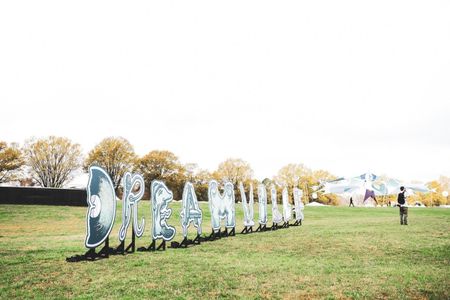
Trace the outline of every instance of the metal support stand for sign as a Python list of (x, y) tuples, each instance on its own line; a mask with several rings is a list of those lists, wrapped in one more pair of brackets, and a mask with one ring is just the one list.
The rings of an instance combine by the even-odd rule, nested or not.
[(181, 243), (177, 242), (171, 242), (170, 247), (171, 248), (187, 248), (191, 245), (199, 245), (201, 242), (202, 238), (203, 239), (198, 232), (196, 236), (193, 240), (186, 238), (188, 237), (184, 237)]
[[(134, 226), (132, 226), (132, 241), (127, 247), (125, 250), (125, 252), (130, 253), (134, 253), (135, 251), (135, 235), (136, 237), (135, 233)], [(130, 250), (131, 248), (131, 252)]]
[(187, 248), (188, 246), (188, 245), (192, 244), (192, 240), (187, 239), (187, 237), (184, 237), (181, 243), (175, 241), (171, 242), (170, 247), (171, 248)]
[(109, 246), (109, 235), (105, 241), (104, 247), (102, 248), (98, 254), (100, 256), (105, 258), (109, 258), (109, 255), (111, 251), (111, 248)]
[(142, 247), (138, 248), (138, 251), (148, 251), (152, 252), (157, 251), (165, 251), (166, 249), (166, 242), (164, 239), (162, 242), (159, 246), (156, 246), (156, 240), (153, 239), (151, 244), (147, 247)]
[(192, 241), (192, 244), (196, 245), (194, 244), (200, 245), (201, 243), (201, 238), (200, 234), (197, 234), (196, 238)]
[(245, 226), (243, 230), (242, 229), (241, 234), (246, 234), (253, 233), (253, 226)]
[(135, 233), (134, 226), (132, 226), (132, 240), (130, 244), (129, 245), (125, 247), (125, 238), (114, 251), (115, 254), (120, 254), (124, 255), (127, 253), (134, 253), (135, 251), (135, 237), (136, 237)]
[(233, 227), (229, 233), (228, 236), (235, 236), (235, 227)]
[(115, 254), (120, 254), (124, 255), (127, 253), (133, 253), (136, 249), (136, 235), (134, 232), (134, 227), (133, 229), (133, 233), (131, 236), (131, 242), (126, 248), (125, 245), (125, 240), (122, 241), (117, 247), (114, 251)]
[(217, 239), (220, 239), (222, 235), (220, 228), (216, 233), (213, 228), (212, 231), (209, 237), (208, 238), (209, 241), (213, 241)]
[(160, 250), (165, 251), (166, 249), (166, 242), (164, 239), (163, 241), (156, 249), (156, 251)]
[(143, 248), (138, 249), (138, 250), (142, 249), (141, 251), (145, 250), (150, 251), (155, 251), (156, 249), (156, 240), (152, 240), (152, 242), (149, 246), (148, 248), (143, 247)]
[(225, 232), (224, 230), (221, 234), (221, 237), (228, 237), (229, 236), (228, 232), (228, 228), (225, 228)]
[(257, 232), (263, 232), (267, 230), (266, 225), (267, 224), (262, 225), (264, 224), (259, 224), (258, 228), (254, 231)]
[(124, 243), (125, 245), (125, 240), (123, 240), (115, 250), (114, 248), (114, 253), (116, 254), (120, 254), (124, 255), (125, 253), (125, 248)]
[(186, 238), (188, 237), (184, 237), (184, 238), (180, 244), (179, 245), (180, 248), (187, 248), (191, 241)]
[(97, 253), (95, 250), (97, 248), (92, 248), (88, 250), (85, 254), (81, 255), (77, 255), (70, 257), (66, 258), (66, 261), (69, 262), (90, 261), (94, 261), (99, 259), (108, 258), (109, 258), (109, 256), (112, 251), (113, 250), (109, 248), (109, 235), (105, 241), (103, 248)]
[(302, 221), (301, 220), (297, 220), (292, 224), (289, 226), (301, 226), (302, 225)]
[(224, 237), (235, 236), (235, 227), (232, 227), (230, 231), (228, 233), (228, 228), (225, 228), (225, 232), (224, 230), (221, 234), (221, 237)]

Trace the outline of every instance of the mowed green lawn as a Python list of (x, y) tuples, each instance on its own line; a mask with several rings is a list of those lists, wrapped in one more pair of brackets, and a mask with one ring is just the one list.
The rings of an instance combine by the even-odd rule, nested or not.
[[(291, 298), (295, 299), (316, 298), (450, 298), (450, 209), (410, 208), (409, 226), (399, 226), (398, 208), (306, 207), (303, 226), (268, 232), (230, 237), (184, 249), (169, 249), (163, 253), (138, 252), (123, 256), (119, 255), (94, 262), (66, 263), (65, 257), (84, 253), (85, 223), (86, 208), (0, 205), (0, 298), (154, 298), (179, 299), (232, 298)], [(146, 217), (146, 230), (143, 237), (137, 241), (137, 247), (150, 244), (150, 227), (151, 219), (149, 201), (144, 201), (140, 206), (140, 214)], [(173, 212), (171, 223), (177, 226), (177, 241), (182, 240), (179, 222), (180, 203), (172, 203)], [(117, 235), (121, 222), (121, 206), (119, 205), (115, 224), (111, 238), (111, 246), (118, 246)], [(201, 203), (204, 214), (203, 233), (210, 233), (209, 213), (207, 203)], [(242, 229), (242, 207), (237, 204), (237, 232)], [(195, 235), (192, 227), (189, 234)]]

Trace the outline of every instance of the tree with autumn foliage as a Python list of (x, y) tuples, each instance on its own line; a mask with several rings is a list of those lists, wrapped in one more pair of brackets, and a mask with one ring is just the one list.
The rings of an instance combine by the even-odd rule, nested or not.
[(285, 186), (291, 189), (295, 187), (301, 187), (306, 184), (310, 185), (313, 183), (312, 174), (312, 170), (302, 164), (289, 164), (282, 167), (278, 172), (276, 176), (274, 176), (274, 181), (280, 186)]
[(34, 181), (36, 181), (41, 187), (52, 187), (59, 188), (72, 178), (72, 172), (80, 167), (82, 158), (80, 145), (72, 143), (68, 138), (62, 137), (50, 136), (50, 137), (39, 139), (31, 139), (26, 142), (24, 149), (24, 153), (27, 164), (31, 169), (31, 175)]
[(246, 183), (253, 179), (253, 171), (249, 163), (241, 159), (234, 158), (230, 158), (219, 164), (218, 169), (214, 172), (213, 176), (218, 180), (224, 182), (231, 182), (234, 186), (236, 188), (240, 182)]
[(449, 198), (444, 196), (443, 193), (445, 191), (449, 192), (450, 186), (450, 178), (445, 176), (440, 176), (438, 180), (432, 181), (426, 184), (433, 192), (425, 193), (416, 193), (408, 197), (409, 204), (414, 205), (414, 202), (418, 201), (427, 206), (436, 206), (448, 204)]
[(117, 192), (121, 184), (122, 179), (126, 171), (132, 171), (137, 157), (132, 146), (129, 141), (122, 137), (109, 137), (104, 139), (89, 152), (83, 167), (86, 172), (92, 164), (103, 168), (110, 176), (116, 191)]
[(174, 195), (174, 199), (181, 199), (184, 184), (187, 178), (185, 167), (180, 162), (177, 156), (170, 151), (162, 150), (154, 150), (136, 160), (135, 167), (137, 171), (142, 175), (149, 189), (153, 180), (159, 180), (164, 181), (167, 186), (171, 189)]
[[(288, 164), (280, 169), (277, 174), (273, 179), (277, 186), (280, 194), (284, 186), (288, 187), (290, 194), (295, 186), (299, 188), (303, 191), (303, 200), (307, 202), (312, 198), (312, 193), (316, 191), (320, 185), (320, 181), (327, 180), (332, 180), (337, 177), (327, 171), (321, 170), (314, 171), (302, 164)], [(338, 205), (338, 199), (336, 195), (330, 194), (325, 195), (317, 192), (317, 198), (315, 201), (325, 204)]]
[(208, 192), (209, 182), (213, 177), (211, 173), (208, 170), (196, 168), (193, 173), (192, 177), (188, 179), (193, 183), (197, 197), (198, 201), (208, 201)]
[(18, 175), (21, 168), (24, 164), (24, 159), (21, 151), (16, 144), (11, 144), (9, 147), (6, 142), (0, 141), (0, 183), (13, 181), (18, 179)]
[(237, 158), (230, 158), (220, 163), (217, 170), (212, 174), (214, 179), (215, 179), (222, 183), (226, 182), (230, 182), (233, 184), (236, 197), (235, 198), (236, 202), (241, 198), (236, 195), (240, 195), (239, 184), (241, 181), (244, 185), (245, 192), (248, 193), (249, 187), (250, 182), (252, 182), (254, 172), (253, 171), (249, 163), (241, 159)]

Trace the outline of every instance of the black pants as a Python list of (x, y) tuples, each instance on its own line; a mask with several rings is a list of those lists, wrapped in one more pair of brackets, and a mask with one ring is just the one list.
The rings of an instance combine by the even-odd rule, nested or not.
[(400, 207), (400, 224), (403, 225), (408, 225), (407, 219), (408, 215), (408, 207)]

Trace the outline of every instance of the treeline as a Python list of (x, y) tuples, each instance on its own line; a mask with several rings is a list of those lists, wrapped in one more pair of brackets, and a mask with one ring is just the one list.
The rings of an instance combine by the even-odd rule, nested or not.
[[(164, 181), (173, 192), (175, 199), (181, 199), (184, 184), (187, 180), (193, 183), (200, 201), (207, 201), (207, 193), (209, 180), (214, 179), (222, 182), (229, 181), (233, 183), (237, 195), (236, 200), (240, 200), (239, 192), (239, 183), (243, 182), (247, 191), (251, 182), (256, 189), (258, 182), (250, 165), (242, 159), (236, 158), (230, 158), (220, 163), (217, 169), (213, 171), (199, 168), (196, 163), (182, 163), (174, 153), (164, 150), (153, 150), (140, 157), (135, 152), (129, 141), (121, 137), (109, 137), (104, 139), (88, 152), (87, 156), (83, 157), (80, 145), (64, 137), (51, 136), (46, 138), (27, 140), (21, 148), (16, 144), (8, 145), (4, 142), (0, 142), (0, 183), (5, 182), (18, 181), (23, 185), (38, 185), (44, 187), (62, 187), (72, 179), (73, 171), (83, 168), (86, 172), (91, 165), (96, 165), (103, 168), (109, 173), (118, 194), (120, 194), (120, 184), (125, 171), (139, 172), (143, 176), (147, 185), (147, 192), (152, 180), (158, 179)], [(279, 170), (278, 174), (270, 178), (265, 178), (262, 182), (268, 186), (273, 184), (280, 189), (279, 198), (283, 186), (288, 186), (291, 191), (293, 187), (299, 187), (304, 190), (306, 199), (310, 199), (319, 179), (334, 179), (334, 176), (325, 171), (313, 171), (301, 164), (289, 164)], [(337, 204), (337, 198), (332, 195), (318, 195), (315, 200), (327, 204)]]
[[(121, 137), (109, 137), (104, 139), (99, 143), (84, 156), (79, 145), (64, 137), (49, 136), (41, 139), (28, 139), (22, 147), (17, 144), (8, 144), (0, 141), (0, 183), (18, 181), (22, 185), (38, 185), (44, 187), (62, 187), (70, 181), (74, 172), (81, 168), (87, 171), (90, 165), (96, 165), (105, 169), (111, 177), (117, 193), (121, 195), (120, 184), (125, 171), (139, 172), (143, 176), (147, 185), (146, 190), (148, 192), (152, 180), (162, 180), (173, 191), (175, 199), (181, 199), (184, 185), (187, 180), (194, 184), (198, 199), (202, 201), (207, 201), (208, 183), (212, 178), (221, 182), (230, 181), (235, 186), (236, 200), (240, 201), (239, 183), (243, 181), (247, 193), (250, 182), (256, 187), (258, 182), (250, 165), (242, 159), (236, 158), (230, 158), (220, 163), (217, 169), (213, 171), (199, 168), (196, 163), (182, 163), (174, 153), (164, 150), (153, 150), (140, 157), (135, 152), (129, 141)], [(337, 195), (317, 193), (321, 180), (332, 180), (338, 178), (324, 170), (313, 170), (301, 164), (288, 164), (280, 169), (276, 175), (261, 180), (268, 187), (273, 184), (279, 189), (278, 195), (281, 199), (281, 189), (286, 185), (291, 192), (294, 187), (298, 187), (304, 191), (303, 201), (308, 202), (313, 200), (325, 204), (338, 205), (339, 201)], [(420, 200), (426, 202), (429, 196), (425, 195)]]

